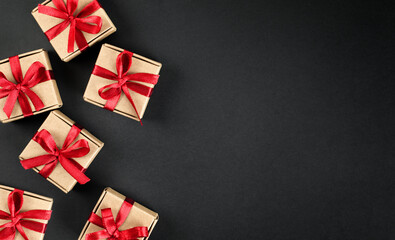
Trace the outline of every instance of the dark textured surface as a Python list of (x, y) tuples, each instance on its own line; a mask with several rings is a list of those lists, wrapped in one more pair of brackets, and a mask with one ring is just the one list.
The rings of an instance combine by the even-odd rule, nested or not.
[(18, 156), (45, 118), (48, 113), (0, 126), (0, 183), (54, 197), (54, 214), (47, 231), (46, 239), (76, 239), (104, 187), (110, 186), (159, 213), (161, 218), (150, 239), (298, 239), (395, 239), (395, 173), (394, 55), (395, 7), (380, 1), (225, 1), (101, 0), (102, 4), (118, 29), (116, 33), (103, 41), (135, 52), (163, 63), (161, 77), (148, 106), (143, 127), (137, 122), (84, 102), (82, 96), (100, 48), (99, 43), (69, 63), (62, 63), (29, 13), (39, 1), (27, 0), (1, 0), (0, 5), (0, 59), (40, 48), (48, 49), (64, 105), (60, 110), (85, 127), (106, 144), (87, 172), (93, 181), (84, 186), (79, 186), (66, 195), (34, 172), (23, 170), (18, 161)]

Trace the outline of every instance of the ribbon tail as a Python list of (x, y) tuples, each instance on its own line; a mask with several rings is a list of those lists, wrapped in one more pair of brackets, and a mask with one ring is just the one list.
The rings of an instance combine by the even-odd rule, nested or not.
[(26, 117), (33, 115), (33, 113), (29, 102), (26, 96), (23, 92), (19, 92), (18, 101), (22, 110), (23, 115)]
[(89, 46), (82, 32), (78, 29), (76, 29), (75, 32), (75, 39), (78, 47), (81, 52), (85, 51)]
[(114, 111), (115, 108), (120, 98), (121, 94), (118, 94), (113, 97), (107, 100), (106, 105), (105, 103), (104, 109), (106, 109), (110, 111)]
[(30, 240), (29, 239), (26, 234), (20, 223), (17, 223), (19, 224), (15, 224), (17, 225), (15, 226), (18, 231), (22, 237), (26, 240)]
[(142, 122), (136, 107), (132, 98), (131, 97), (129, 90), (125, 84), (122, 88), (122, 89), (129, 101), (133, 107), (136, 113), (138, 119), (141, 125), (143, 126)]
[(45, 178), (46, 179), (48, 178), (55, 168), (57, 164), (57, 161), (53, 161), (53, 162), (46, 164), (39, 172), (39, 174)]
[(59, 156), (59, 161), (60, 163), (63, 167), (73, 178), (77, 180), (77, 182), (81, 184), (85, 184), (91, 180), (82, 172), (84, 172), (84, 168), (78, 163), (75, 160), (66, 158), (62, 156)]
[(16, 232), (14, 228), (4, 228), (4, 229), (0, 231), (0, 240), (14, 240)]
[(16, 101), (18, 97), (18, 93), (16, 91), (12, 91), (8, 96), (4, 106), (3, 109), (3, 110), (9, 119), (11, 115), (15, 105)]
[(30, 89), (29, 88), (25, 88), (27, 89), (24, 89), (24, 93), (29, 97), (31, 101), (34, 106), (36, 111), (40, 111), (43, 107), (44, 109), (44, 104), (38, 95)]

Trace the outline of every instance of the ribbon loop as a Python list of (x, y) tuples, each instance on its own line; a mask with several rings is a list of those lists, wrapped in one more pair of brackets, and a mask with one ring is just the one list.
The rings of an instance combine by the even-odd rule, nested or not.
[(99, 16), (89, 16), (101, 8), (100, 4), (95, 0), (88, 4), (76, 15), (74, 14), (78, 5), (78, 0), (67, 0), (67, 5), (61, 0), (53, 0), (55, 8), (47, 6), (40, 4), (38, 6), (38, 12), (52, 17), (59, 18), (65, 20), (45, 32), (45, 34), (50, 41), (60, 34), (62, 32), (70, 25), (70, 29), (68, 39), (68, 44), (67, 49), (68, 53), (74, 52), (74, 43), (76, 43), (80, 51), (84, 50), (89, 46), (82, 32), (93, 34), (99, 33), (102, 27), (102, 18)]
[(149, 97), (151, 96), (153, 88), (141, 83), (146, 83), (156, 85), (160, 75), (144, 73), (127, 74), (130, 69), (132, 65), (132, 61), (133, 53), (125, 50), (118, 55), (116, 60), (116, 64), (117, 74), (97, 65), (95, 67), (92, 74), (109, 80), (117, 81), (117, 83), (107, 85), (99, 89), (98, 93), (103, 99), (107, 100), (104, 108), (113, 112), (123, 92), (131, 104), (136, 113), (138, 119), (142, 126), (142, 122), (137, 109), (131, 96), (129, 90), (130, 90), (144, 96)]
[(4, 228), (0, 232), (0, 240), (14, 240), (17, 230), (25, 240), (29, 240), (23, 228), (26, 228), (39, 233), (45, 233), (46, 228), (47, 224), (31, 220), (31, 219), (44, 220), (48, 220), (51, 218), (52, 210), (32, 210), (24, 212), (20, 212), (23, 205), (23, 197), (24, 191), (16, 189), (9, 194), (8, 199), (8, 203), (9, 213), (0, 210), (0, 219), (11, 221), (0, 226), (0, 228)]
[(40, 170), (39, 174), (46, 178), (51, 174), (58, 163), (75, 179), (82, 185), (91, 180), (84, 174), (85, 170), (80, 164), (73, 159), (85, 156), (89, 153), (90, 149), (88, 141), (84, 139), (81, 139), (72, 144), (76, 140), (82, 129), (76, 125), (73, 125), (66, 138), (61, 149), (58, 148), (52, 136), (48, 131), (44, 129), (37, 133), (32, 139), (39, 144), (48, 154), (35, 157), (24, 160), (21, 160), (21, 164), (25, 169), (29, 169), (44, 165), (44, 167)]
[(115, 220), (114, 219), (111, 208), (102, 209), (101, 212), (102, 217), (101, 217), (94, 213), (92, 213), (88, 221), (104, 229), (104, 230), (99, 231), (87, 234), (85, 240), (98, 240), (102, 239), (119, 240), (136, 240), (141, 237), (148, 237), (148, 227), (135, 227), (122, 231), (119, 230), (119, 229), (125, 221), (130, 212), (133, 205), (133, 201), (129, 201), (127, 198), (123, 203), (121, 207)]
[(124, 75), (126, 75), (130, 68), (132, 64), (132, 61), (133, 53), (126, 51), (124, 51), (117, 56), (116, 65), (117, 71), (120, 78), (124, 77)]
[(10, 58), (9, 59), (12, 74), (16, 82), (16, 84), (8, 80), (2, 72), (0, 72), (0, 98), (7, 97), (3, 110), (6, 114), (8, 118), (10, 118), (16, 102), (18, 100), (20, 106), (23, 114), (26, 117), (32, 115), (33, 113), (28, 99), (30, 99), (36, 111), (38, 111), (44, 108), (44, 104), (40, 98), (31, 88), (42, 82), (52, 79), (52, 71), (46, 70), (44, 65), (38, 61), (33, 63), (29, 68), (26, 73), (24, 78), (23, 76), (20, 63), (18, 55)]

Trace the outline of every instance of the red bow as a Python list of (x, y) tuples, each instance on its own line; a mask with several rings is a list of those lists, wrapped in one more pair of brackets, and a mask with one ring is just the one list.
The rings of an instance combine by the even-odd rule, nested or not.
[(70, 145), (77, 137), (82, 129), (74, 125), (73, 125), (67, 136), (61, 149), (58, 148), (52, 136), (48, 131), (44, 129), (37, 133), (33, 138), (48, 154), (35, 157), (21, 161), (22, 166), (26, 169), (34, 168), (43, 165), (45, 165), (39, 173), (41, 175), (47, 179), (59, 162), (66, 171), (82, 185), (91, 180), (84, 174), (85, 170), (81, 165), (72, 158), (82, 157), (89, 153), (90, 150), (89, 145), (87, 140), (83, 139), (76, 141), (71, 147)]
[(8, 80), (2, 72), (0, 72), (0, 87), (2, 87), (0, 90), (0, 99), (6, 97), (7, 97), (3, 110), (6, 114), (9, 119), (11, 115), (17, 99), (23, 112), (24, 117), (31, 116), (33, 113), (28, 99), (29, 97), (37, 112), (45, 106), (41, 100), (35, 92), (30, 89), (39, 83), (47, 81), (52, 79), (52, 71), (46, 70), (44, 65), (38, 61), (33, 63), (29, 68), (26, 73), (24, 78), (23, 76), (20, 63), (18, 56), (14, 56), (9, 58), (10, 65), (13, 76), (17, 84), (14, 83)]
[(52, 210), (32, 210), (24, 212), (20, 212), (23, 205), (23, 195), (24, 191), (16, 189), (10, 193), (8, 197), (8, 203), (9, 213), (4, 211), (0, 210), (0, 219), (7, 220), (11, 221), (0, 226), (0, 228), (5, 228), (0, 231), (0, 240), (14, 240), (17, 230), (25, 240), (29, 240), (25, 233), (22, 227), (41, 233), (45, 233), (46, 228), (47, 224), (30, 220), (24, 220), (27, 219), (32, 219), (49, 220), (51, 216)]
[(141, 237), (148, 237), (148, 231), (147, 227), (136, 227), (128, 229), (123, 231), (119, 231), (119, 227), (123, 224), (129, 214), (131, 209), (133, 206), (134, 201), (130, 199), (125, 199), (117, 216), (115, 222), (112, 212), (110, 208), (101, 209), (102, 217), (101, 217), (94, 213), (92, 213), (88, 221), (104, 229), (100, 231), (92, 233), (87, 234), (85, 240), (97, 240), (101, 239), (114, 240), (136, 240)]
[(44, 14), (57, 18), (64, 19), (64, 21), (56, 25), (44, 33), (50, 41), (62, 32), (70, 25), (70, 30), (68, 40), (68, 53), (74, 52), (74, 42), (76, 42), (78, 47), (81, 51), (85, 50), (89, 46), (82, 32), (86, 32), (92, 34), (96, 34), (100, 32), (102, 25), (102, 21), (101, 17), (97, 16), (88, 16), (97, 11), (97, 10), (101, 8), (100, 4), (95, 0), (94, 0), (83, 8), (75, 17), (74, 15), (75, 11), (78, 5), (78, 0), (67, 0), (67, 7), (63, 0), (52, 0), (52, 1), (56, 8), (51, 7), (39, 4), (38, 7), (38, 12)]
[(122, 93), (123, 92), (126, 96), (133, 107), (141, 124), (141, 120), (138, 112), (132, 99), (130, 94), (129, 89), (142, 95), (149, 97), (152, 93), (153, 88), (140, 84), (143, 83), (147, 83), (155, 85), (158, 81), (159, 75), (144, 73), (127, 74), (132, 64), (132, 60), (133, 52), (124, 51), (118, 55), (116, 62), (116, 67), (118, 75), (108, 70), (97, 65), (95, 67), (92, 74), (100, 77), (115, 81), (117, 81), (117, 83), (110, 84), (100, 88), (98, 92), (101, 97), (107, 101), (104, 107), (106, 109), (112, 111), (114, 110), (119, 100)]

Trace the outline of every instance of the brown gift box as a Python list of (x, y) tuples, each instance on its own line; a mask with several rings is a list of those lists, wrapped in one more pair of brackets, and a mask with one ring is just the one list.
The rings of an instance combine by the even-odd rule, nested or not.
[[(45, 129), (50, 132), (58, 147), (62, 146), (72, 126), (75, 122), (73, 121), (58, 110), (51, 112), (38, 131)], [(89, 144), (90, 150), (88, 154), (82, 157), (74, 158), (81, 166), (87, 169), (101, 149), (104, 144), (85, 129), (82, 130), (74, 142), (83, 139), (87, 140)], [(66, 193), (72, 190), (77, 182), (62, 166), (58, 163), (53, 171), (46, 179)], [(28, 144), (18, 158), (22, 161), (26, 159), (42, 155), (49, 154), (36, 142), (31, 139)], [(34, 169), (37, 173), (44, 167), (40, 166)]]
[[(138, 203), (134, 202), (133, 206), (128, 216), (125, 221), (118, 230), (123, 231), (135, 227), (144, 226), (148, 228), (148, 233), (150, 235), (153, 229), (158, 221), (159, 217), (157, 213), (150, 210), (143, 206)], [(115, 219), (126, 197), (123, 195), (110, 188), (106, 188), (103, 192), (96, 205), (92, 211), (101, 217), (101, 209), (111, 208), (114, 217)], [(104, 229), (87, 221), (78, 239), (79, 240), (85, 240), (85, 237), (87, 234), (103, 230)], [(150, 236), (142, 239), (143, 240), (147, 240)]]
[[(101, 17), (102, 21), (102, 26), (100, 32), (96, 34), (92, 34), (84, 32), (82, 32), (89, 46), (93, 45), (97, 42), (102, 40), (108, 36), (116, 31), (116, 28), (103, 8), (101, 8), (89, 16), (97, 16)], [(77, 44), (74, 42), (74, 52), (70, 53), (67, 52), (68, 40), (70, 25), (66, 29), (50, 41), (53, 47), (61, 59), (63, 61), (67, 62), (79, 55), (81, 52), (78, 48)], [(45, 32), (53, 27), (58, 24), (64, 21), (64, 19), (62, 19), (43, 14), (38, 12), (38, 6), (32, 12), (33, 16), (36, 20), (43, 32)], [(79, 0), (77, 8), (74, 15), (78, 14), (84, 7), (93, 0)], [(46, 5), (50, 7), (55, 7), (51, 0), (48, 0), (42, 3), (42, 5)], [(67, 0), (63, 1), (67, 3)]]
[[(51, 210), (53, 203), (53, 198), (49, 198), (36, 194), (24, 191), (23, 197), (24, 201), (21, 210), (21, 212), (32, 210)], [(0, 209), (8, 213), (9, 213), (8, 202), (8, 195), (15, 189), (7, 186), (0, 185)], [(30, 230), (31, 229), (24, 228), (25, 233), (29, 238), (29, 240), (43, 240), (45, 233), (41, 233)], [(14, 240), (24, 240), (24, 239), (17, 230)], [(34, 221), (48, 224), (48, 220), (42, 220), (34, 219)], [(0, 225), (7, 223), (9, 220), (0, 220)]]
[[(56, 82), (54, 79), (48, 81), (42, 82), (31, 88), (40, 98), (44, 104), (44, 108), (37, 112), (29, 99), (30, 106), (34, 115), (51, 110), (56, 109), (61, 107), (63, 103), (60, 96)], [(20, 61), (23, 77), (29, 68), (34, 62), (38, 61), (44, 65), (47, 70), (52, 70), (51, 64), (48, 55), (46, 51), (41, 49), (18, 55)], [(9, 122), (24, 118), (21, 108), (18, 101), (16, 101), (15, 106), (9, 119), (3, 110), (7, 97), (3, 97), (5, 98), (0, 99), (0, 120), (3, 124)], [(2, 72), (9, 81), (16, 83), (12, 73), (8, 58), (0, 61), (0, 72)]]
[[(97, 106), (104, 107), (106, 100), (100, 97), (98, 90), (106, 85), (115, 83), (114, 81), (103, 78), (92, 74), (91, 76), (84, 94), (84, 100)], [(117, 56), (125, 50), (108, 44), (103, 44), (97, 60), (96, 65), (103, 67), (117, 74), (116, 63)], [(128, 74), (139, 73), (159, 74), (162, 64), (134, 53), (132, 59), (132, 64)], [(120, 114), (138, 121), (136, 113), (134, 109), (124, 93), (122, 93), (118, 103), (113, 111)], [(149, 100), (150, 98), (139, 94), (133, 91), (129, 90), (130, 93), (141, 119), (142, 119)], [(141, 83), (147, 86), (153, 87), (152, 84)]]

